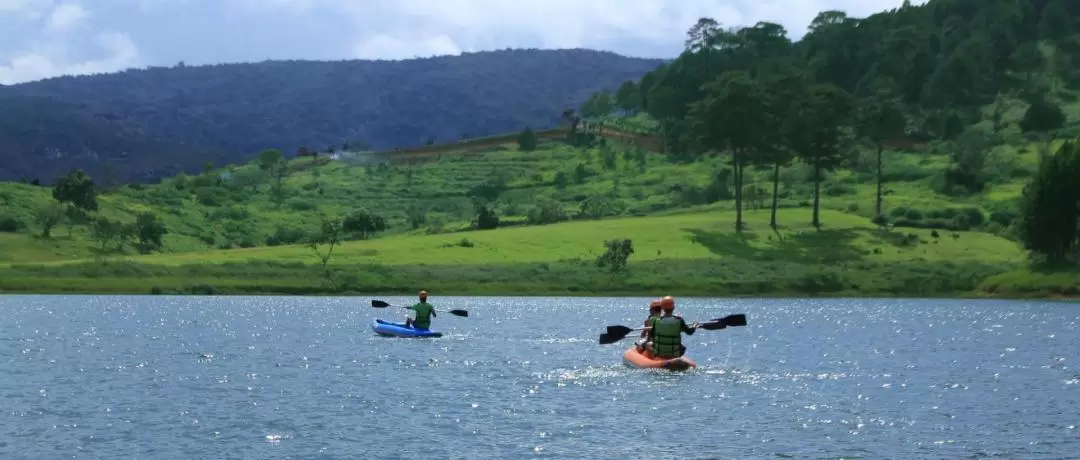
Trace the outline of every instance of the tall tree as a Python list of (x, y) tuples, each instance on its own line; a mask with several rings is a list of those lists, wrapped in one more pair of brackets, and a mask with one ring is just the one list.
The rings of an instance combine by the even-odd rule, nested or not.
[(903, 135), (906, 121), (904, 117), (902, 103), (899, 95), (895, 93), (896, 84), (890, 77), (884, 76), (876, 79), (869, 85), (864, 103), (860, 105), (857, 115), (858, 119), (856, 125), (858, 134), (872, 141), (876, 148), (876, 185), (875, 216), (882, 214), (883, 190), (883, 152), (885, 143), (890, 140), (895, 140)]
[(726, 148), (730, 150), (735, 181), (736, 231), (742, 231), (744, 224), (742, 218), (742, 196), (744, 168), (750, 155), (761, 150), (766, 144), (763, 128), (768, 124), (765, 93), (760, 85), (752, 79), (747, 71), (731, 71), (723, 74), (714, 81), (705, 85), (706, 97), (701, 101), (691, 104), (690, 115), (693, 136), (697, 144), (705, 150), (721, 151)]
[(705, 50), (713, 46), (717, 36), (722, 32), (721, 25), (712, 18), (704, 17), (698, 20), (696, 24), (689, 29), (687, 33), (687, 38), (684, 44), (686, 50), (692, 52), (697, 52)]
[(842, 148), (846, 126), (853, 111), (853, 101), (850, 95), (835, 85), (826, 83), (813, 85), (796, 100), (793, 116), (797, 119), (793, 122), (792, 135), (793, 145), (800, 159), (813, 169), (813, 211), (812, 224), (816, 227), (820, 227), (819, 211), (820, 207), (820, 185), (826, 172), (831, 172), (843, 164), (848, 158), (847, 151)]
[(284, 200), (284, 180), (288, 171), (288, 163), (281, 151), (276, 149), (269, 149), (261, 152), (258, 159), (260, 169), (275, 179), (275, 183), (272, 189), (272, 195), (279, 204)]
[(1019, 237), (1025, 248), (1037, 254), (1049, 265), (1059, 265), (1066, 262), (1077, 246), (1077, 223), (1080, 218), (1080, 181), (1075, 180), (1080, 174), (1080, 148), (1075, 141), (1064, 144), (1055, 154), (1046, 157), (1041, 161), (1037, 172), (1023, 191), (1018, 225)]
[(640, 87), (634, 81), (630, 80), (623, 83), (616, 92), (615, 99), (615, 105), (620, 109), (631, 114), (635, 113), (642, 108), (642, 101), (640, 91)]
[(66, 202), (71, 204), (82, 211), (95, 211), (98, 209), (97, 194), (93, 180), (80, 169), (76, 169), (58, 180), (53, 189), (52, 195), (55, 200), (62, 203)]
[(768, 74), (764, 83), (766, 98), (766, 123), (763, 129), (769, 134), (760, 154), (756, 157), (757, 163), (771, 166), (773, 170), (772, 181), (773, 188), (770, 215), (770, 225), (774, 230), (778, 228), (777, 218), (779, 199), (780, 170), (791, 162), (794, 157), (793, 140), (793, 112), (797, 98), (805, 91), (807, 82), (804, 70), (793, 65)]

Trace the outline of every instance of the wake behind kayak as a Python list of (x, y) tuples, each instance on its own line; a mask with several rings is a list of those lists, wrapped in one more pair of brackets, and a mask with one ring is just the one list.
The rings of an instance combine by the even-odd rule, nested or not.
[(399, 323), (391, 322), (380, 319), (375, 319), (371, 325), (372, 330), (377, 334), (381, 336), (392, 337), (401, 337), (412, 338), (431, 337), (433, 338), (442, 337), (443, 333), (425, 329), (408, 327), (403, 323)]

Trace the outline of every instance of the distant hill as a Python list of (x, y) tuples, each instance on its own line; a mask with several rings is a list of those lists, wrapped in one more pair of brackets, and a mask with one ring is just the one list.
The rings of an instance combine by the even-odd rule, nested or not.
[(380, 149), (415, 146), (524, 129), (550, 127), (558, 123), (563, 109), (580, 105), (598, 90), (613, 89), (661, 65), (665, 60), (630, 58), (607, 52), (576, 49), (572, 50), (507, 50), (401, 61), (268, 61), (259, 63), (161, 67), (90, 76), (61, 77), (0, 88), (0, 181), (24, 178), (48, 182), (76, 166), (96, 177), (110, 176), (114, 181), (146, 180), (171, 175), (181, 170), (196, 171), (207, 161), (217, 165), (247, 161), (264, 148), (279, 148), (291, 156), (300, 147), (323, 150), (346, 143)]

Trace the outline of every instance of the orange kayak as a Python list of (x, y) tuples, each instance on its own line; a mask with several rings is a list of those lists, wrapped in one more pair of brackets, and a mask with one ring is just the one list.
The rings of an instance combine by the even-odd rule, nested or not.
[(657, 359), (639, 352), (635, 346), (631, 346), (623, 355), (624, 363), (630, 366), (638, 368), (650, 368), (665, 369), (675, 371), (683, 371), (696, 367), (696, 363), (685, 356), (671, 359)]

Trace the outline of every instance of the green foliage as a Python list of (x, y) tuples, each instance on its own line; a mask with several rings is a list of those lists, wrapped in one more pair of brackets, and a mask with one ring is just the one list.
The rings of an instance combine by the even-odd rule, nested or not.
[(364, 208), (360, 208), (348, 215), (340, 224), (340, 230), (350, 234), (359, 239), (367, 239), (379, 232), (387, 230), (387, 224), (384, 218), (371, 212)]
[(567, 214), (560, 203), (551, 199), (545, 198), (537, 201), (530, 209), (527, 215), (527, 220), (529, 224), (536, 225), (552, 224), (568, 220), (569, 218)]
[(1080, 216), (1080, 183), (1077, 179), (1080, 175), (1080, 149), (1073, 141), (1064, 145), (1054, 154), (1041, 163), (1038, 171), (1024, 191), (1022, 197), (1018, 227), (1020, 238), (1025, 247), (1038, 255), (1049, 265), (1061, 265), (1069, 259), (1077, 245), (1077, 223)]
[(517, 141), (520, 150), (526, 152), (530, 152), (536, 149), (538, 142), (537, 135), (528, 127), (519, 134)]
[(57, 203), (51, 203), (40, 208), (36, 216), (38, 225), (42, 227), (42, 237), (47, 238), (51, 238), (51, 232), (56, 226), (61, 224), (67, 219), (66, 208), (63, 204)]
[(134, 226), (104, 217), (97, 217), (91, 223), (90, 229), (92, 237), (99, 243), (101, 252), (105, 252), (110, 249), (109, 244), (113, 244), (112, 250), (117, 251), (123, 251), (124, 246), (136, 233)]
[(0, 232), (15, 233), (20, 231), (25, 228), (25, 223), (15, 216), (0, 211)]
[(477, 205), (476, 216), (474, 223), (475, 228), (479, 230), (490, 230), (498, 227), (500, 219), (494, 210), (489, 205)]
[(266, 240), (266, 246), (272, 246), (289, 245), (304, 242), (307, 236), (303, 230), (299, 228), (288, 226), (279, 226), (274, 231)]
[(135, 226), (135, 231), (141, 247), (143, 251), (147, 251), (156, 249), (160, 249), (163, 245), (162, 239), (168, 232), (164, 224), (160, 222), (154, 214), (146, 212), (138, 214)]
[(625, 203), (618, 199), (604, 195), (593, 195), (582, 201), (579, 206), (578, 217), (589, 219), (599, 219), (605, 217), (621, 215), (626, 209)]
[(74, 170), (58, 180), (53, 189), (52, 195), (55, 200), (61, 203), (70, 203), (81, 210), (88, 211), (94, 211), (98, 209), (97, 194), (93, 180), (81, 170)]
[(950, 158), (952, 164), (942, 174), (941, 179), (935, 182), (935, 190), (945, 195), (958, 196), (982, 191), (987, 181), (985, 176), (985, 169), (990, 148), (986, 133), (974, 128), (967, 130), (953, 142), (953, 148)]
[(612, 272), (619, 272), (625, 270), (630, 257), (634, 252), (632, 240), (624, 238), (625, 239), (618, 239), (608, 240), (604, 242), (605, 252), (597, 258), (596, 265), (603, 268), (606, 268)]
[(415, 204), (410, 204), (406, 211), (408, 221), (410, 228), (414, 230), (427, 223), (428, 210), (422, 206), (414, 203)]
[(640, 90), (635, 82), (631, 80), (623, 83), (616, 92), (615, 99), (615, 106), (619, 109), (631, 113), (635, 113), (643, 108), (643, 102)]
[[(349, 294), (399, 292), (402, 286), (422, 285), (447, 295), (652, 295), (659, 290), (673, 295), (716, 296), (777, 296), (790, 297), (819, 294), (867, 296), (947, 296), (968, 294), (990, 275), (999, 285), (1027, 283), (1027, 279), (1016, 279), (1008, 266), (975, 262), (948, 262), (933, 264), (914, 262), (838, 262), (827, 268), (780, 261), (770, 262), (699, 260), (660, 260), (635, 264), (636, 269), (614, 277), (609, 270), (590, 264), (571, 262), (487, 265), (469, 264), (419, 265), (370, 265), (340, 266), (330, 263), (326, 272), (300, 262), (251, 260), (210, 264), (160, 265), (125, 261), (105, 263), (90, 262), (65, 266), (22, 266), (0, 269), (0, 289), (12, 292), (68, 292), (95, 293), (229, 295), (275, 294), (284, 295)], [(1061, 273), (1044, 284), (1052, 289), (1069, 287), (1076, 293), (1076, 274)], [(342, 281), (335, 283), (326, 282), (330, 276)]]
[(1019, 125), (1023, 132), (1038, 132), (1042, 133), (1049, 132), (1060, 129), (1064, 126), (1066, 120), (1066, 116), (1060, 107), (1056, 104), (1043, 98), (1039, 98), (1031, 104), (1025, 112), (1024, 116)]
[(342, 234), (348, 230), (344, 224), (336, 219), (327, 218), (323, 218), (318, 232), (312, 235), (307, 245), (318, 258), (324, 271), (329, 278), (329, 273), (327, 266), (333, 254), (335, 248), (341, 240)]

